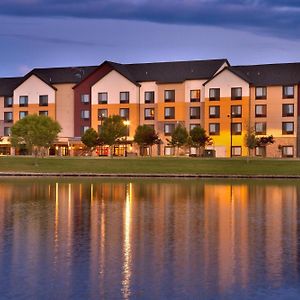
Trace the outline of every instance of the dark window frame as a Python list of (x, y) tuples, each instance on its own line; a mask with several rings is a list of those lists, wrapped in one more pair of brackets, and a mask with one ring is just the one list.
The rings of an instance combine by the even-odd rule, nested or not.
[[(209, 118), (214, 119), (220, 118), (220, 106), (209, 106)], [(210, 108), (213, 107), (215, 108), (217, 113), (215, 114), (211, 114)]]
[[(242, 87), (232, 87), (231, 90), (231, 100), (242, 100)], [(239, 90), (241, 91), (241, 95), (239, 96), (234, 95), (234, 91), (237, 91), (235, 90)]]
[[(267, 117), (267, 105), (265, 104), (258, 104), (260, 105), (255, 105), (255, 117), (258, 118), (263, 118)], [(260, 107), (258, 106), (264, 107), (264, 113), (260, 114), (257, 114), (256, 107)]]
[[(144, 100), (145, 104), (150, 104), (155, 103), (155, 92), (153, 91), (145, 91), (144, 96)], [(146, 96), (148, 94), (152, 95), (151, 96), (149, 101), (149, 98), (147, 101)]]
[[(287, 103), (289, 104), (282, 104), (282, 117), (294, 117), (294, 112), (295, 114), (294, 108), (294, 104)], [(285, 113), (284, 108), (285, 106), (289, 106), (290, 104), (293, 108), (293, 113)]]
[[(286, 85), (282, 86), (282, 95), (283, 99), (294, 99), (295, 95), (295, 89), (294, 85)], [(291, 87), (293, 88), (293, 94), (291, 95), (286, 94), (286, 93), (285, 89)]]
[[(130, 92), (128, 91), (121, 91), (119, 97), (120, 95), (120, 104), (128, 104), (130, 101)], [(122, 95), (126, 95), (126, 97), (125, 97), (126, 99), (122, 99)]]
[[(13, 112), (4, 112), (4, 123), (12, 123), (13, 121)], [(10, 118), (7, 119), (5, 116), (6, 116), (9, 115), (12, 117)]]
[[(242, 113), (243, 109), (242, 105), (231, 105), (231, 114), (232, 118), (240, 118), (242, 117)], [(237, 108), (235, 107), (240, 107), (241, 109), (241, 113), (239, 114), (235, 114), (234, 112), (234, 108)]]
[[(154, 108), (144, 108), (144, 119), (147, 120), (154, 120), (155, 118), (155, 112)], [(153, 111), (153, 114), (150, 114), (150, 116), (147, 116), (146, 113), (147, 110)]]
[[(26, 96), (22, 95), (24, 96), (19, 96), (19, 107), (28, 107), (28, 96)], [(27, 99), (26, 100), (24, 103), (21, 103), (21, 98)]]
[[(255, 87), (255, 99), (258, 100), (263, 100), (267, 99), (267, 87), (265, 86), (257, 86), (259, 87)], [(263, 95), (259, 96), (257, 94), (257, 89), (259, 89), (259, 88), (263, 89), (264, 92)]]
[[(164, 110), (164, 118), (167, 119), (175, 119), (175, 107), (165, 107)], [(166, 115), (166, 110), (169, 109), (171, 110), (171, 114), (170, 115)]]
[[(255, 128), (254, 126), (255, 131), (255, 134), (260, 135), (266, 135), (267, 129), (267, 123), (265, 122), (255, 122)], [(256, 128), (256, 124), (263, 124), (263, 131), (257, 131)]]
[[(5, 96), (4, 99), (4, 108), (8, 108), (13, 107), (13, 101), (14, 103), (13, 98), (14, 97), (9, 96)], [(11, 100), (11, 103), (7, 101), (10, 100)]]
[[(106, 92), (99, 92), (98, 95), (98, 104), (108, 104), (108, 93)], [(102, 95), (106, 95), (106, 100), (100, 100), (100, 99)]]
[[(175, 94), (175, 90), (174, 89), (172, 90), (164, 90), (164, 102), (175, 102), (175, 96), (176, 98)], [(171, 98), (167, 98), (167, 93), (171, 93), (172, 97)]]
[[(215, 135), (213, 136), (220, 135), (220, 123), (209, 123), (209, 135)], [(211, 125), (215, 125), (216, 126), (218, 130), (214, 132), (212, 132), (210, 127)]]
[[(201, 90), (199, 89), (193, 89), (195, 90), (190, 90), (190, 102), (200, 102), (201, 100)], [(199, 93), (199, 97), (195, 98), (192, 97), (193, 92), (195, 92)]]
[[(39, 95), (39, 106), (48, 106), (48, 95)], [(44, 100), (43, 99), (44, 96), (46, 100), (47, 99), (46, 101)]]
[[(175, 129), (175, 124), (171, 123), (165, 123), (164, 126), (164, 135), (167, 136), (171, 136)], [(166, 132), (166, 126), (171, 126), (173, 128), (170, 132)]]
[[(209, 101), (220, 101), (220, 88), (210, 88), (209, 91)], [(211, 92), (213, 91), (217, 92), (215, 96), (211, 96)]]
[[(242, 133), (242, 123), (240, 122), (233, 122), (235, 123), (231, 123), (231, 129), (232, 135), (241, 135)], [(234, 131), (234, 127), (237, 126), (240, 125), (241, 131)]]
[[(294, 122), (282, 122), (282, 135), (293, 135), (295, 130)], [(285, 125), (288, 124), (289, 124), (289, 123), (293, 125), (293, 129), (292, 131), (288, 131), (285, 129)]]
[[(122, 107), (124, 108), (120, 108), (119, 111), (119, 115), (125, 120), (129, 120), (130, 116), (130, 109), (125, 107), (126, 108)], [(128, 112), (124, 115), (126, 116), (122, 116), (121, 114), (121, 111), (125, 111)]]
[[(200, 106), (192, 106), (194, 107), (190, 107), (190, 119), (200, 119), (201, 117), (201, 110)], [(197, 110), (197, 114), (196, 115), (192, 115), (192, 110), (193, 110), (195, 109)]]

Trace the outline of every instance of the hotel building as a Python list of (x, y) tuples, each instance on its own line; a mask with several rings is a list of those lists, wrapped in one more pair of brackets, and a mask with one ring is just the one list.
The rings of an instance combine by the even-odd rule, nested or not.
[[(137, 126), (145, 124), (153, 126), (158, 133), (161, 143), (153, 148), (153, 155), (174, 155), (174, 149), (168, 145), (168, 140), (177, 124), (182, 124), (189, 130), (196, 126), (203, 126), (214, 142), (207, 148), (215, 151), (216, 157), (246, 156), (248, 152), (245, 142), (245, 136), (249, 130), (255, 130), (257, 136), (273, 135), (275, 143), (266, 147), (257, 147), (254, 151), (255, 156), (280, 157), (296, 157), (300, 155), (299, 147), (298, 110), (300, 78), (300, 63), (239, 66), (233, 66), (226, 59), (210, 60), (131, 64), (123, 64), (107, 61), (98, 66), (59, 68), (34, 69), (23, 77), (13, 78), (0, 78), (0, 137), (0, 154), (15, 154), (9, 143), (10, 127), (17, 121), (28, 114), (45, 114), (58, 121), (63, 128), (53, 149), (50, 149), (50, 154), (67, 155), (79, 155), (82, 147), (80, 138), (85, 131), (91, 127), (98, 131), (104, 119), (110, 115), (119, 115), (129, 122), (127, 141), (131, 142), (130, 152), (139, 152), (132, 142)], [(115, 148), (115, 155), (124, 155), (124, 145)], [(102, 149), (101, 155), (106, 155), (107, 151)], [(187, 149), (186, 153), (193, 153), (193, 149)]]

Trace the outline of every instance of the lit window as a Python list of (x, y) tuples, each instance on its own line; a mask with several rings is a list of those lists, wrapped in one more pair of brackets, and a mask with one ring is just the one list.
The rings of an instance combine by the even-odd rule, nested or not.
[(165, 90), (164, 94), (165, 96), (165, 102), (175, 102), (175, 90)]
[(145, 120), (154, 120), (154, 108), (145, 108), (144, 112), (144, 116)]
[(48, 95), (40, 95), (39, 98), (39, 106), (48, 106)]
[(258, 99), (266, 99), (267, 97), (267, 88), (265, 87), (256, 87), (255, 91), (256, 95), (255, 93), (256, 99), (260, 100)]
[(120, 103), (124, 104), (125, 103), (129, 103), (129, 92), (120, 92)]
[(283, 122), (282, 125), (282, 134), (293, 134), (294, 132), (294, 122)]
[(101, 121), (105, 118), (109, 117), (108, 116), (108, 110), (106, 109), (98, 109), (98, 120)]
[(283, 86), (283, 98), (294, 98), (294, 86)]
[(242, 88), (240, 87), (235, 87), (237, 88), (232, 88), (231, 91), (231, 99), (234, 100), (241, 100), (242, 98)]
[(283, 104), (282, 107), (282, 115), (283, 117), (294, 116), (294, 104)]
[(190, 93), (190, 102), (200, 102), (200, 90), (191, 90)]
[(146, 91), (145, 94), (145, 103), (154, 103), (154, 91)]
[(81, 94), (81, 102), (85, 104), (88, 104), (90, 101), (90, 95), (88, 94)]
[(210, 123), (209, 126), (209, 134), (212, 135), (219, 135), (220, 133), (220, 124), (218, 123)]
[(108, 93), (106, 92), (100, 92), (102, 93), (98, 93), (98, 104), (107, 104), (108, 100)]
[(165, 119), (174, 119), (175, 117), (175, 108), (173, 107), (165, 107), (164, 111), (165, 117)]
[(220, 99), (220, 88), (210, 88), (209, 91), (209, 100), (212, 101), (219, 101)]
[(210, 106), (209, 109), (209, 117), (212, 118), (219, 118), (220, 116), (220, 106)]
[(242, 106), (240, 105), (232, 105), (231, 108), (231, 116), (237, 118), (242, 117)]
[(28, 105), (28, 96), (20, 96), (19, 99), (19, 106), (22, 107), (27, 107)]

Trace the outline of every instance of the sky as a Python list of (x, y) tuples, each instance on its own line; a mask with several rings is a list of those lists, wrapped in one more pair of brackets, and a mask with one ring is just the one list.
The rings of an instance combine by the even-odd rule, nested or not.
[(294, 0), (151, 0), (0, 0), (0, 77), (22, 76), (35, 67), (48, 67), (100, 65), (105, 59), (123, 63), (226, 58), (234, 65), (300, 61), (300, 1)]

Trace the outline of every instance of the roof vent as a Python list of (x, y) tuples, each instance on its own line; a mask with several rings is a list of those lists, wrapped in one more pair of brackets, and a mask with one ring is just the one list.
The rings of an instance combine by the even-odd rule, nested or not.
[(257, 72), (257, 75), (260, 76), (262, 74), (259, 72)]

